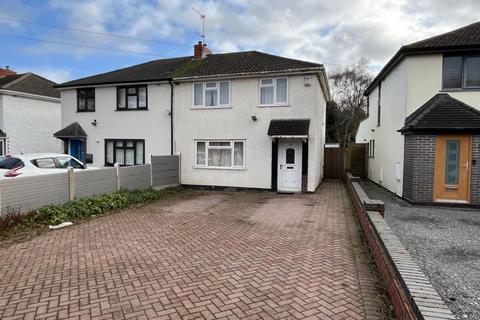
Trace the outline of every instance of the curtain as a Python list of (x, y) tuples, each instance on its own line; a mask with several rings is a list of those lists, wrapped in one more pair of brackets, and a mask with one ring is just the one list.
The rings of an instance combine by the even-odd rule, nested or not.
[(261, 87), (261, 101), (260, 101), (262, 105), (271, 104), (273, 104), (274, 103), (273, 98), (273, 87)]
[(217, 106), (218, 104), (218, 90), (216, 89), (212, 90), (206, 90), (206, 106)]
[(125, 101), (125, 88), (121, 88), (123, 89), (118, 89), (118, 98), (117, 96), (118, 102), (118, 108), (124, 108), (126, 104)]
[(114, 145), (113, 141), (108, 141), (107, 144), (106, 148), (107, 152), (106, 157), (106, 163), (109, 164), (113, 164), (114, 162)]
[(243, 142), (234, 142), (234, 166), (243, 166), (244, 157), (243, 152)]
[(135, 163), (135, 150), (133, 149), (126, 149), (125, 152), (125, 165), (134, 165)]
[(147, 100), (146, 87), (140, 87), (138, 92), (139, 98), (139, 106), (140, 108), (144, 108), (147, 107)]
[(197, 106), (202, 106), (203, 104), (203, 83), (197, 83), (195, 84), (194, 85), (194, 105)]
[(205, 165), (205, 142), (197, 142), (197, 160), (196, 164), (199, 165)]
[(136, 142), (136, 163), (134, 164), (144, 164), (144, 143), (142, 142)]
[(220, 85), (220, 103), (221, 105), (225, 105), (229, 104), (229, 83), (227, 82), (221, 82)]
[(279, 78), (277, 79), (276, 80), (276, 103), (286, 103), (287, 101), (287, 79), (285, 78)]
[(231, 150), (230, 148), (228, 149), (209, 149), (208, 152), (208, 166), (223, 167), (230, 167), (231, 165)]

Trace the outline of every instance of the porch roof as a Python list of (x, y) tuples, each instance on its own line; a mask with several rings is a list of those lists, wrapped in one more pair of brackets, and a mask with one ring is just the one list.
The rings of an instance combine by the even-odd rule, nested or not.
[(415, 131), (426, 131), (430, 132), (441, 131), (464, 132), (469, 131), (480, 131), (480, 111), (456, 99), (445, 93), (441, 93), (434, 96), (418, 109), (406, 118), (404, 127), (397, 131), (404, 133)]
[(53, 134), (53, 136), (59, 139), (71, 139), (69, 138), (85, 139), (87, 138), (87, 134), (77, 121), (73, 123), (58, 131)]
[(271, 120), (268, 131), (268, 135), (274, 137), (279, 137), (304, 138), (308, 138), (310, 119), (280, 119), (278, 120)]

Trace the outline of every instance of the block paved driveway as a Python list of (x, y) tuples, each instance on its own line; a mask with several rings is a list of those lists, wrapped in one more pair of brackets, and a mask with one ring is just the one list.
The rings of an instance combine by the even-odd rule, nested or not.
[(373, 274), (367, 263), (357, 228), (353, 221), (348, 195), (340, 182), (324, 182), (316, 194), (282, 195), (266, 192), (218, 192), (194, 191), (187, 197), (167, 202), (157, 202), (141, 208), (134, 208), (102, 217), (86, 223), (47, 233), (30, 241), (17, 244), (0, 250), (0, 319), (150, 319), (375, 319), (379, 317), (378, 308), (381, 302), (378, 297)]

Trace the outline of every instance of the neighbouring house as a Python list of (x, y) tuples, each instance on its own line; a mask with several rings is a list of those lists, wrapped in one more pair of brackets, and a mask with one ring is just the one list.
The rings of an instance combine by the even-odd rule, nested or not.
[[(323, 176), (323, 148), (325, 140), (325, 113), (330, 94), (326, 74), (323, 65), (253, 51), (222, 54), (212, 54), (204, 43), (194, 45), (194, 56), (158, 60), (61, 84), (63, 128), (54, 135), (64, 141), (65, 151), (71, 154), (80, 149), (80, 153), (91, 155), (94, 165), (101, 166), (142, 164), (149, 161), (149, 155), (181, 154), (181, 184), (192, 185), (255, 188), (292, 192), (315, 191)], [(71, 148), (72, 142), (80, 147)]]
[(365, 92), (368, 99), (368, 118), (362, 122), (357, 134), (356, 142), (369, 144), (368, 178), (413, 203), (461, 203), (475, 205), (480, 205), (480, 27), (480, 23), (474, 23), (465, 27), (402, 47), (380, 72)]
[(13, 154), (47, 152), (58, 152), (61, 150), (59, 142), (51, 135), (61, 127), (61, 116), (60, 93), (52, 87), (55, 83), (40, 76), (33, 73), (18, 74), (7, 68), (0, 68), (0, 155), (9, 154)]

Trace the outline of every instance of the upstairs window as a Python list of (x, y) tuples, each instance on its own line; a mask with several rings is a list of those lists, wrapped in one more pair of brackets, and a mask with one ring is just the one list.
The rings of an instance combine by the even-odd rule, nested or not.
[(117, 87), (117, 110), (144, 110), (148, 109), (147, 100), (147, 86), (143, 85), (144, 86), (135, 86)]
[(93, 88), (86, 88), (82, 89), (77, 89), (77, 111), (80, 112), (94, 112), (95, 110), (95, 89)]
[(442, 85), (443, 89), (451, 89), (480, 88), (480, 55), (469, 55), (467, 56), (444, 56), (443, 60), (442, 81)]
[(193, 103), (194, 107), (215, 107), (226, 106), (230, 105), (230, 82), (226, 81), (216, 82), (194, 83), (193, 86)]
[(286, 105), (288, 102), (288, 79), (284, 77), (280, 78), (270, 78), (260, 79), (260, 105)]

